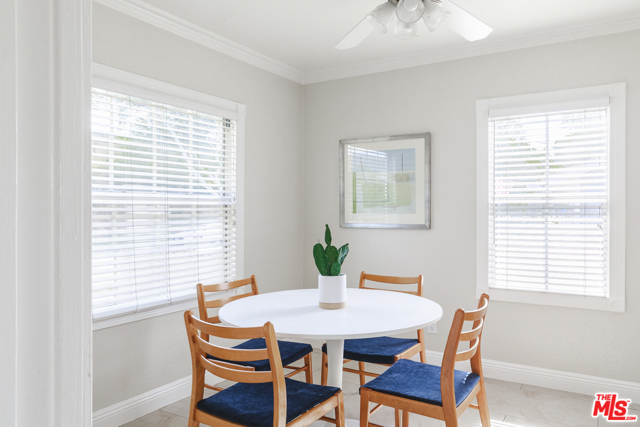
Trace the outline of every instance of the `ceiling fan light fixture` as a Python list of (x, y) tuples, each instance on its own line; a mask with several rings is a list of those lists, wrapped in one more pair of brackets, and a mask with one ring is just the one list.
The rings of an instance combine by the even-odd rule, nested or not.
[(425, 7), (425, 11), (423, 19), (429, 31), (432, 32), (436, 31), (442, 24), (452, 13), (444, 9), (440, 0), (425, 0), (424, 3)]
[(396, 11), (396, 7), (392, 2), (386, 1), (378, 6), (368, 14), (366, 16), (367, 21), (377, 30), (383, 33), (386, 33)]
[(394, 33), (394, 37), (403, 40), (409, 40), (414, 38), (418, 36), (418, 29), (416, 23), (406, 23), (399, 20), (396, 25)]
[(492, 32), (492, 28), (451, 1), (447, 0), (388, 0), (372, 11), (336, 44), (335, 48), (341, 50), (353, 48), (358, 45), (376, 29), (382, 32), (386, 33), (397, 17), (399, 18), (395, 27), (394, 34), (396, 38), (406, 40), (418, 37), (418, 20), (423, 19), (430, 32), (437, 30), (446, 19), (446, 27), (469, 41), (484, 39)]
[(418, 21), (422, 18), (425, 13), (425, 5), (422, 0), (399, 0), (398, 4), (396, 8), (396, 14), (399, 20), (407, 24), (411, 24)]

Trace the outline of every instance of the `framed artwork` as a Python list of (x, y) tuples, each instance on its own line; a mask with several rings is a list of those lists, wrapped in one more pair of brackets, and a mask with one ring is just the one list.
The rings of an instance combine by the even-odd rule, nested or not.
[(340, 209), (341, 227), (350, 228), (430, 229), (430, 133), (420, 133), (385, 137), (350, 139), (340, 141)]

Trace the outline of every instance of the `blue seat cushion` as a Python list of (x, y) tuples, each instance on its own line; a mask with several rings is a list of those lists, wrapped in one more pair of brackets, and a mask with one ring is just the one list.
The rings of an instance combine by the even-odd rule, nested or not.
[[(302, 358), (312, 352), (313, 348), (310, 344), (298, 343), (283, 341), (278, 341), (279, 348), (283, 366), (288, 365)], [(234, 362), (229, 360), (219, 359), (210, 355), (206, 355), (209, 359), (220, 360), (245, 366), (250, 366), (254, 367), (256, 371), (270, 371), (271, 369), (270, 364), (268, 359), (253, 361)], [(237, 349), (266, 349), (266, 343), (264, 338), (256, 338), (244, 342), (234, 347)]]
[[(442, 401), (440, 385), (440, 367), (426, 364), (402, 358), (378, 377), (367, 383), (364, 387), (374, 391), (389, 394), (435, 405), (442, 406)], [(454, 382), (456, 406), (460, 405), (469, 395), (480, 379), (478, 374), (454, 370)]]
[[(390, 337), (378, 337), (374, 338), (354, 339), (344, 340), (344, 358), (357, 361), (381, 364), (393, 364), (395, 361), (395, 356), (401, 353), (419, 343), (418, 339), (406, 339)], [(321, 350), (325, 353), (328, 351), (325, 343)]]
[[(198, 402), (197, 409), (219, 418), (248, 427), (273, 427), (274, 405), (273, 382), (256, 384), (246, 383), (239, 383)], [(289, 423), (307, 411), (328, 399), (340, 390), (339, 388), (306, 383), (286, 378), (287, 411), (286, 422)]]

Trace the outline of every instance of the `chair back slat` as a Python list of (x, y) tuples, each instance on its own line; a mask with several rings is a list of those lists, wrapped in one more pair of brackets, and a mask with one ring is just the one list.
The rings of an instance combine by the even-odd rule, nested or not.
[(273, 375), (271, 371), (249, 371), (230, 368), (228, 364), (219, 363), (214, 360), (210, 360), (201, 355), (199, 361), (206, 370), (217, 377), (232, 381), (246, 383), (263, 383), (272, 382), (273, 378)]
[(462, 332), (460, 335), (460, 341), (470, 341), (474, 340), (479, 337), (482, 331), (483, 325), (483, 318), (479, 319), (479, 325), (475, 327), (471, 330), (466, 332)]
[(236, 339), (245, 339), (264, 338), (264, 328), (262, 327), (243, 328), (223, 326), (218, 324), (213, 324), (206, 322), (194, 317), (191, 321), (195, 328), (208, 335), (216, 336), (221, 338)]
[(219, 360), (216, 360), (212, 362), (214, 363), (218, 366), (226, 367), (232, 369), (242, 371), (255, 371), (255, 368), (251, 366), (245, 366)]
[(206, 308), (219, 308), (225, 305), (230, 302), (240, 299), (255, 295), (252, 293), (244, 293), (246, 294), (237, 295), (229, 297), (222, 298), (215, 300), (206, 301), (205, 304)]
[(456, 353), (455, 360), (456, 362), (469, 360), (470, 359), (476, 354), (478, 348), (479, 342), (480, 341), (476, 341), (469, 349), (464, 351), (458, 352)]
[(415, 291), (405, 291), (393, 289), (383, 289), (364, 286), (363, 286), (359, 288), (361, 289), (376, 290), (381, 290), (393, 292), (402, 293), (413, 295), (417, 295), (417, 292)]
[(465, 316), (464, 320), (467, 321), (476, 321), (481, 319), (485, 316), (487, 309), (488, 303), (488, 299), (486, 302), (485, 300), (485, 304), (483, 307), (479, 307), (477, 310), (465, 312)]
[[(423, 279), (422, 275), (415, 277), (406, 277), (386, 276), (367, 274), (363, 271), (360, 278), (359, 289), (386, 290), (405, 293), (419, 296), (423, 296)], [(404, 285), (417, 284), (417, 291), (410, 291), (390, 289), (382, 289), (369, 286), (365, 286), (365, 281), (397, 285)]]
[(204, 291), (207, 292), (216, 292), (234, 289), (240, 287), (252, 284), (252, 277), (235, 281), (209, 285), (203, 285)]
[(221, 347), (204, 340), (198, 336), (196, 339), (197, 344), (203, 352), (217, 358), (241, 362), (254, 361), (268, 359), (268, 352), (266, 348), (262, 349), (240, 349)]

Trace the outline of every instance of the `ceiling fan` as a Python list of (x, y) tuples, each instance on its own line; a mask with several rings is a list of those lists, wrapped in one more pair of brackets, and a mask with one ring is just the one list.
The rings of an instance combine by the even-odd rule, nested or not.
[(418, 36), (418, 22), (422, 19), (430, 32), (436, 31), (446, 19), (448, 27), (469, 41), (479, 40), (487, 37), (493, 29), (449, 0), (388, 0), (378, 6), (373, 10), (350, 32), (334, 47), (341, 50), (352, 48), (361, 43), (374, 29), (385, 34), (397, 17), (397, 21), (394, 31), (394, 36), (399, 39), (408, 40)]

